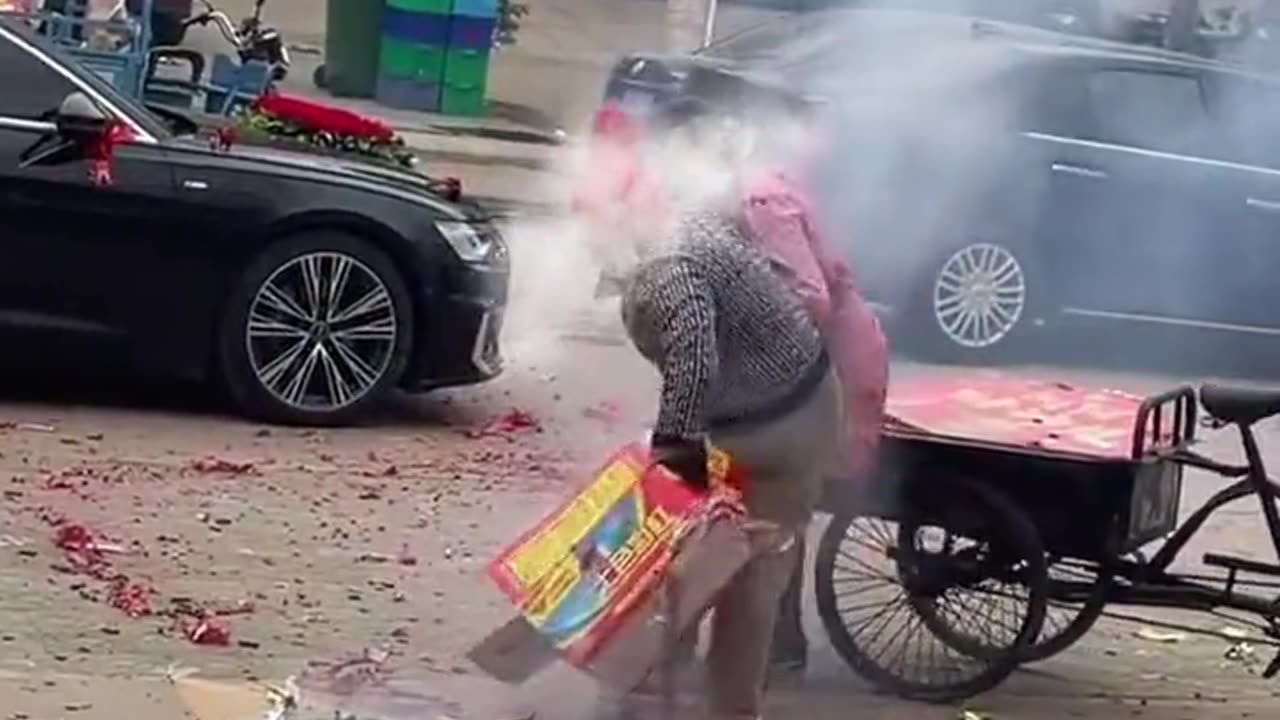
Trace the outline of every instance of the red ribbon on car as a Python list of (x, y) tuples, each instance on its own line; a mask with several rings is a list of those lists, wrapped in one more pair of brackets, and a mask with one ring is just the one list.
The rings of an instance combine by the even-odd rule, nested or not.
[(119, 120), (111, 120), (98, 139), (90, 143), (85, 149), (85, 158), (88, 164), (89, 183), (100, 188), (112, 185), (114, 181), (112, 167), (115, 148), (118, 144), (131, 142), (137, 137), (131, 128)]
[(239, 138), (239, 133), (235, 127), (228, 125), (224, 125), (215, 129), (210, 139), (210, 148), (216, 151), (229, 152)]

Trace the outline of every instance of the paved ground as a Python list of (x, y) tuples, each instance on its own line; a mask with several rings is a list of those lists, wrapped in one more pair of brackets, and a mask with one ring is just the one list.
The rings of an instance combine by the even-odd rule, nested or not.
[[(503, 380), (486, 387), (398, 401), (364, 428), (323, 432), (267, 428), (225, 416), (217, 404), (188, 389), (121, 386), (103, 392), (101, 384), (62, 376), (12, 379), (0, 389), (0, 691), (5, 718), (115, 720), (125, 706), (142, 719), (180, 716), (163, 672), (174, 663), (219, 678), (283, 678), (368, 648), (383, 648), (402, 717), (423, 716), (424, 693), (459, 698), (480, 718), (514, 707), (535, 707), (546, 718), (588, 718), (591, 686), (572, 672), (553, 672), (519, 691), (493, 687), (464, 662), (463, 651), (510, 612), (484, 578), (484, 563), (502, 545), (562, 497), (581, 459), (593, 459), (618, 439), (634, 435), (651, 411), (652, 376), (615, 337), (607, 310), (591, 309), (572, 254), (544, 250), (565, 235), (561, 228), (525, 221), (513, 232), (520, 271), (508, 341), (511, 368)], [(1226, 641), (1190, 638), (1172, 645), (1135, 639), (1131, 626), (1106, 622), (1082, 645), (967, 706), (1000, 718), (1249, 717), (1277, 705), (1276, 686), (1253, 677), (1256, 667), (1224, 660)], [(776, 694), (777, 717), (845, 718), (856, 709), (884, 717), (951, 718), (959, 709), (911, 705), (871, 694), (838, 662), (815, 627), (816, 660), (807, 689)], [(1206, 541), (1247, 554), (1264, 552), (1256, 510), (1242, 509), (1213, 523)], [(81, 525), (110, 544), (106, 566), (79, 567), (54, 541), (58, 521)], [(512, 407), (534, 412), (544, 432), (510, 437), (466, 437), (470, 430)], [(200, 646), (189, 641), (181, 624), (202, 607), (230, 630), (229, 647)], [(1161, 387), (1167, 378), (1069, 371), (1061, 374), (1137, 391)], [(112, 577), (145, 590), (152, 616), (130, 619), (126, 593), (111, 593)], [(608, 427), (584, 412), (607, 399), (623, 409), (617, 423)], [(1189, 501), (1211, 492), (1212, 481), (1192, 475), (1185, 491)], [(1264, 430), (1269, 456), (1280, 464), (1280, 439), (1273, 423)], [(897, 377), (956, 371), (903, 364)], [(1228, 451), (1230, 438), (1214, 437), (1210, 449)], [(1197, 619), (1214, 630), (1227, 621)]]

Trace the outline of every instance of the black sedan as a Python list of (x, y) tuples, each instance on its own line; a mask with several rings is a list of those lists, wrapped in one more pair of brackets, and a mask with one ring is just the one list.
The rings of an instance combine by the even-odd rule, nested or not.
[[(439, 194), (425, 176), (365, 164), (265, 148), (215, 147), (181, 118), (153, 114), (14, 25), (0, 24), (0, 227), (4, 227), (5, 261), (0, 264), (0, 326), (7, 350), (50, 347), (85, 359), (121, 359), (144, 370), (183, 378), (220, 380), (245, 413), (270, 421), (301, 424), (338, 424), (351, 421), (395, 388), (417, 391), (490, 379), (501, 370), (498, 337), (508, 284), (508, 255), (504, 240), (478, 207)], [(109, 185), (91, 181), (87, 160), (108, 126), (120, 126), (130, 138), (114, 149)]]

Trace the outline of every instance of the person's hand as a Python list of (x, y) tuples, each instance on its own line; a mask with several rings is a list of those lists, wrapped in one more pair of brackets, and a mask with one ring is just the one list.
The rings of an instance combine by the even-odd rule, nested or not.
[(709, 488), (708, 466), (708, 454), (706, 444), (703, 440), (656, 434), (651, 438), (651, 456), (654, 462), (663, 466), (679, 477), (684, 483), (697, 490), (705, 490)]

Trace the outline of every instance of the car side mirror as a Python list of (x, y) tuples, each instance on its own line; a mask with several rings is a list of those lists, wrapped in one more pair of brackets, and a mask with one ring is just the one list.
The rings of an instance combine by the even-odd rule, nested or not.
[(109, 134), (112, 120), (107, 113), (83, 93), (77, 91), (68, 95), (57, 109), (46, 114), (42, 120), (53, 126), (36, 143), (19, 153), (19, 168), (58, 165), (83, 158)]
[(108, 114), (84, 93), (77, 91), (67, 95), (52, 117), (60, 137), (78, 144), (88, 144), (99, 140), (108, 129), (110, 118)]

